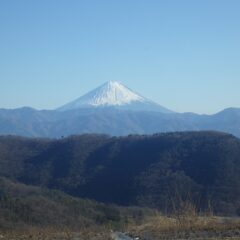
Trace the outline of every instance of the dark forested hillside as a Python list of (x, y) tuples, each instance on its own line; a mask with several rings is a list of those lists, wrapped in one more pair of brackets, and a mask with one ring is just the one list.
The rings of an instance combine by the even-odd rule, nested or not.
[(53, 190), (22, 184), (8, 180), (4, 178), (0, 178), (0, 230), (3, 228), (11, 228), (15, 229), (22, 228), (26, 228), (31, 226), (40, 227), (49, 227), (78, 229), (78, 232), (81, 228), (98, 226), (106, 224), (110, 224), (113, 226), (120, 226), (124, 223), (125, 219), (130, 218), (137, 222), (141, 222), (145, 217), (154, 215), (153, 210), (135, 207), (127, 208), (122, 208), (115, 205), (109, 205), (88, 200), (72, 197), (60, 191)]
[(48, 140), (7, 137), (0, 137), (0, 175), (10, 179), (19, 181), (28, 184), (58, 189), (74, 196), (94, 199), (98, 201), (126, 205), (136, 205), (156, 207), (163, 211), (169, 212), (177, 208), (182, 201), (192, 201), (202, 211), (211, 208), (217, 213), (228, 214), (237, 214), (240, 210), (240, 140), (228, 134), (213, 132), (190, 132), (186, 133), (180, 133), (158, 134), (150, 136), (141, 135), (134, 135), (126, 137), (109, 137), (102, 135), (89, 135), (75, 136), (60, 140)]

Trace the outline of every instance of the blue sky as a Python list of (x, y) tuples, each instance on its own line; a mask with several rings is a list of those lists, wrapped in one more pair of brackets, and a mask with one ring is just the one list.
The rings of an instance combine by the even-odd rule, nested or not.
[(228, 107), (240, 107), (240, 0), (234, 0), (110, 0), (43, 0), (39, 1), (25, 0), (0, 0), (0, 108), (15, 108), (23, 106), (29, 106), (39, 109), (52, 109), (68, 102), (109, 80), (117, 80), (147, 97), (171, 109), (181, 112), (214, 113)]

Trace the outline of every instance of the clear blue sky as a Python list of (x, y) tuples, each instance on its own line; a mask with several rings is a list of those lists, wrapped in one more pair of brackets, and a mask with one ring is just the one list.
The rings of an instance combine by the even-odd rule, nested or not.
[(171, 109), (182, 112), (189, 111), (201, 113), (214, 113), (228, 107), (240, 107), (240, 0), (42, 0), (38, 1), (30, 0), (0, 0), (0, 108), (15, 108), (23, 106), (29, 106), (39, 109), (52, 109), (68, 102), (109, 80), (118, 80), (145, 96)]

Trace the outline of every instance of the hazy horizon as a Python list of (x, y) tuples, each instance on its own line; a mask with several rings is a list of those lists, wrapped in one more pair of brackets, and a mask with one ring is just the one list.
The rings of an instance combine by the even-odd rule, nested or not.
[[(50, 109), (44, 108), (36, 108), (29, 105), (22, 106), (18, 107), (2, 108), (3, 109), (17, 109), (26, 108), (30, 108), (41, 111), (42, 110), (56, 110), (65, 105), (65, 104), (69, 104), (74, 101), (75, 101), (81, 97), (87, 95), (91, 92), (98, 89), (99, 88), (108, 82), (117, 82), (122, 84), (126, 87), (128, 88), (125, 84), (120, 81), (116, 81), (110, 80), (112, 81), (108, 81), (95, 88), (90, 90), (86, 93), (85, 93), (81, 96), (74, 99), (72, 99), (68, 102), (63, 104), (62, 106), (58, 106), (55, 108)], [(204, 114), (209, 115), (213, 114), (218, 113), (228, 108), (225, 108), (213, 113), (198, 113), (193, 111), (179, 112), (176, 113), (185, 113), (190, 112), (198, 114)], [(132, 89), (129, 89), (140, 96), (144, 97), (146, 96), (142, 96), (140, 93), (136, 92)], [(231, 108), (235, 108), (233, 107), (228, 107)], [(162, 106), (165, 107), (167, 106)], [(171, 110), (173, 109), (168, 109)], [(150, 98), (149, 100), (151, 100)], [(156, 101), (155, 103), (157, 103)], [(0, 108), (1, 110), (1, 106)]]
[(179, 112), (190, 112), (212, 114), (229, 107), (240, 107), (239, 91), (240, 87), (240, 44), (240, 17), (239, 13), (240, 2), (236, 0), (225, 1), (221, 0), (204, 1), (199, 2), (187, 0), (179, 1), (175, 0), (163, 1), (152, 0), (148, 1), (95, 1), (84, 1), (44, 0), (39, 2), (27, 0), (22, 1), (10, 0), (0, 2), (0, 28), (1, 32), (0, 45), (0, 108), (17, 108), (26, 106), (38, 109), (54, 109), (71, 101), (81, 96), (109, 80), (119, 81), (131, 89), (169, 109)]

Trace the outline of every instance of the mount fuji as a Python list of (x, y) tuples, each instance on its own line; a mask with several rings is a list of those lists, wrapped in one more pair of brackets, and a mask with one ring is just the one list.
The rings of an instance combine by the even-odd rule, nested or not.
[(92, 108), (105, 108), (110, 107), (120, 109), (135, 111), (154, 111), (164, 113), (172, 113), (174, 112), (144, 97), (133, 91), (119, 82), (115, 81), (109, 81), (79, 98), (57, 109), (57, 110), (62, 111), (66, 111), (75, 109)]
[(64, 136), (93, 133), (96, 134), (107, 134), (113, 136), (121, 136), (131, 134), (152, 134), (162, 132), (189, 131), (202, 131), (209, 130), (220, 131), (234, 134), (236, 136), (240, 137), (240, 108), (230, 108), (213, 115), (201, 115), (193, 113), (176, 113), (142, 96), (116, 81), (110, 81), (84, 95), (77, 99), (54, 110), (38, 110), (27, 107), (15, 109), (0, 109), (0, 135), (16, 135), (32, 137), (60, 138)]

